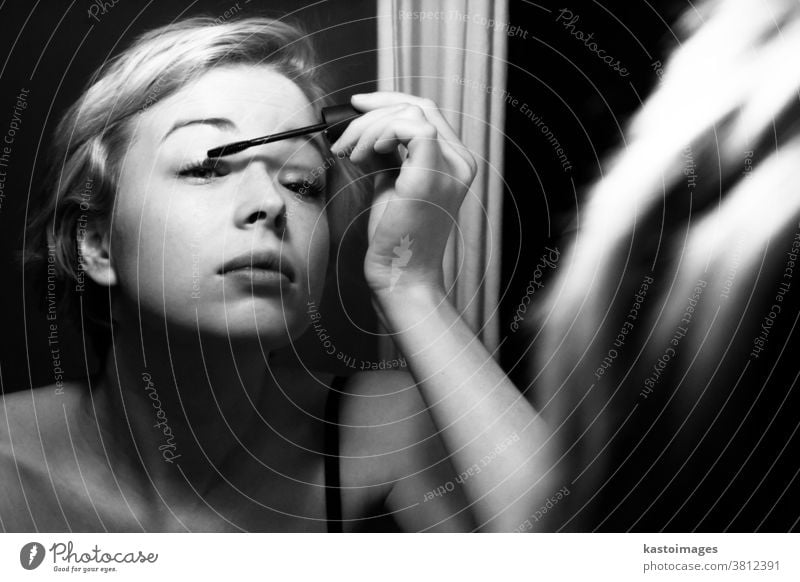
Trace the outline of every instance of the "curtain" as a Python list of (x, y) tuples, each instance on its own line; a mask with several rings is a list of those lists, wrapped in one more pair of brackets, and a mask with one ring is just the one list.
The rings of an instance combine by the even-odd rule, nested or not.
[[(398, 91), (433, 99), (479, 163), (479, 170), (460, 211), (457, 228), (451, 233), (444, 263), (448, 297), (467, 323), (490, 351), (494, 352), (499, 346), (499, 306), (503, 181), (502, 177), (505, 110), (506, 59), (508, 31), (508, 0), (445, 0), (436, 4), (419, 0), (378, 0), (378, 89), (382, 91)], [(394, 359), (397, 353), (389, 337), (381, 337), (380, 357)]]

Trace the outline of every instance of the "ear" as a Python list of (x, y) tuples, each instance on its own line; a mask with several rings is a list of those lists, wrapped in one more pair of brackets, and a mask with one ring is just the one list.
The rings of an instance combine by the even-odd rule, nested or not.
[(109, 238), (107, 232), (100, 232), (91, 228), (86, 230), (82, 237), (78, 235), (78, 258), (86, 274), (97, 284), (103, 286), (113, 286), (117, 284), (117, 276), (111, 261)]

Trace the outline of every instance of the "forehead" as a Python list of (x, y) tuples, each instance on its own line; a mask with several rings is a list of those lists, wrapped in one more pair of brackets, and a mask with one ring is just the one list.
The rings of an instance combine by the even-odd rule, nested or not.
[(144, 112), (139, 120), (137, 131), (139, 138), (152, 143), (160, 142), (175, 122), (192, 119), (229, 118), (238, 128), (237, 133), (243, 138), (266, 134), (286, 129), (317, 123), (317, 113), (299, 87), (286, 77), (268, 66), (236, 65), (210, 70)]

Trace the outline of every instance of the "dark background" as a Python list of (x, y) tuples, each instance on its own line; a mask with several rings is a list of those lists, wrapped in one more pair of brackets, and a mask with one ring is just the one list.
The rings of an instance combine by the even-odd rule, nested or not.
[[(588, 185), (601, 176), (610, 151), (622, 143), (627, 121), (659, 80), (654, 65), (679, 44), (672, 26), (688, 4), (680, 1), (636, 2), (613, 2), (573, 1), (542, 7), (544, 3), (510, 2), (510, 22), (529, 31), (528, 37), (512, 36), (509, 40), (508, 94), (521, 102), (506, 107), (505, 178), (508, 184), (504, 201), (503, 262), (502, 337), (508, 337), (501, 353), (501, 365), (520, 388), (529, 382), (524, 365), (537, 330), (524, 327), (514, 333), (509, 328), (537, 264), (548, 247), (563, 251), (563, 238), (580, 224), (580, 210)], [(629, 73), (625, 78), (601, 60), (564, 27), (564, 20), (558, 21), (561, 8), (568, 8), (577, 19), (573, 30), (591, 34), (597, 45), (623, 64)], [(572, 169), (565, 171), (552, 145), (522, 108), (522, 103), (543, 119), (567, 155)], [(555, 269), (544, 269), (541, 281), (545, 288)], [(526, 321), (533, 310), (525, 312)]]

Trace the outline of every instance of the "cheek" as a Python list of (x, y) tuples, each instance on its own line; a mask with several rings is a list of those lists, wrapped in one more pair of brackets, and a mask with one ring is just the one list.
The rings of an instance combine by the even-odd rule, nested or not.
[[(327, 216), (322, 205), (289, 207), (289, 227), (297, 235), (295, 240), (302, 241), (297, 250), (302, 254), (302, 258), (305, 264), (306, 275), (309, 287), (308, 292), (311, 297), (318, 300), (324, 286), (326, 271), (329, 259), (330, 237)], [(291, 223), (294, 217), (294, 224)]]
[(193, 213), (171, 206), (166, 198), (163, 203), (151, 195), (138, 197), (128, 196), (122, 193), (115, 208), (111, 245), (112, 260), (118, 277), (120, 289), (125, 296), (135, 299), (139, 304), (162, 307), (165, 301), (178, 294), (182, 294), (191, 281), (193, 256), (197, 254), (202, 235), (202, 224)]
[(321, 297), (325, 284), (329, 257), (329, 236), (326, 229), (325, 233), (314, 238), (319, 238), (319, 244), (312, 243), (312, 251), (310, 255), (311, 260), (309, 266), (311, 275), (310, 280), (312, 283), (312, 294), (315, 301), (319, 301)]

